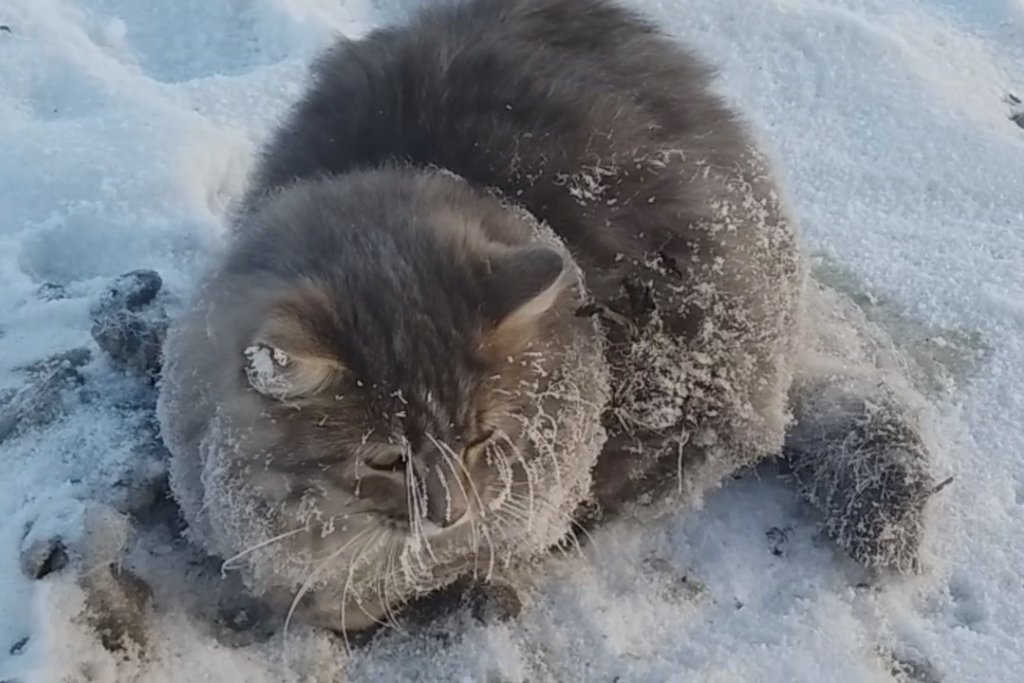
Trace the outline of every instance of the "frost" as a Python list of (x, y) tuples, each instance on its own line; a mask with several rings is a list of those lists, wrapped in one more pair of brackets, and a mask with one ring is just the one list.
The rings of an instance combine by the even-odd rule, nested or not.
[(920, 571), (920, 547), (925, 535), (925, 505), (938, 488), (932, 473), (932, 463), (919, 426), (906, 407), (885, 388), (871, 390), (845, 376), (824, 376), (800, 383), (795, 390), (797, 397), (796, 426), (786, 442), (787, 465), (801, 492), (825, 513), (824, 529), (857, 560), (870, 567), (891, 568), (906, 574)]
[[(290, 680), (283, 657), (309, 680), (558, 680), (816, 680), (827, 661), (830, 680), (1008, 681), (1018, 677), (1024, 598), (1021, 582), (1024, 380), (1021, 195), (1024, 173), (1018, 103), (1000, 101), (1020, 77), (1020, 2), (780, 3), (696, 0), (681, 13), (676, 3), (628, 0), (721, 67), (720, 88), (775, 147), (812, 255), (824, 254), (872, 289), (856, 300), (891, 330), (898, 354), (933, 405), (921, 415), (922, 430), (953, 485), (933, 497), (933, 571), (912, 581), (861, 573), (816, 532), (825, 517), (799, 503), (791, 488), (759, 469), (706, 496), (702, 508), (639, 524), (629, 519), (591, 532), (594, 542), (542, 566), (543, 582), (516, 586), (525, 597), (522, 614), (508, 623), (479, 623), (462, 609), (424, 626), (388, 634), (347, 659), (335, 636), (294, 627), (284, 643), (277, 621), (256, 637), (244, 618), (210, 630), (190, 610), (216, 614), (220, 567), (173, 536), (177, 515), (160, 516), (165, 531), (128, 537), (122, 563), (145, 576), (157, 592), (144, 617), (149, 639), (144, 658), (109, 652), (81, 615), (88, 596), (75, 578), (81, 516), (63, 513), (89, 498), (114, 496), (146, 431), (149, 388), (112, 371), (89, 337), (89, 304), (114, 275), (142, 266), (159, 270), (169, 292), (185, 295), (201, 263), (224, 239), (225, 207), (236, 197), (253, 146), (295, 98), (308, 55), (337, 33), (356, 36), (397, 19), (410, 3), (269, 0), (253, 3), (108, 2), (7, 0), (1, 4), (0, 193), (4, 210), (0, 256), (0, 405), (35, 382), (22, 367), (87, 344), (96, 356), (61, 393), (51, 422), (45, 410), (21, 409), (0, 449), (0, 681), (246, 680), (256, 683)], [(65, 537), (69, 565), (37, 582), (22, 574), (20, 551), (34, 545), (42, 557), (56, 536)], [(861, 441), (833, 468), (804, 470), (805, 491), (828, 493), (830, 480), (877, 452)], [(601, 201), (602, 176), (565, 179), (582, 203)], [(765, 531), (789, 528), (784, 558), (766, 548)], [(267, 557), (305, 578), (314, 557)], [(825, 342), (832, 349), (846, 348), (850, 330), (840, 325)], [(680, 291), (697, 305), (712, 302), (710, 291)], [(272, 519), (276, 511), (243, 507), (241, 513)], [(253, 540), (288, 531), (267, 526)], [(252, 603), (234, 608), (257, 619)], [(921, 342), (935, 334), (948, 346)]]
[[(615, 177), (619, 173), (616, 169), (598, 165), (594, 165), (575, 174), (557, 174), (555, 178), (556, 183), (564, 186), (570, 195), (576, 199), (578, 204), (585, 206), (593, 202), (600, 201), (607, 190), (607, 181)], [(609, 205), (615, 204), (613, 199)]]
[(243, 352), (248, 361), (246, 365), (246, 375), (251, 386), (259, 392), (266, 395), (279, 398), (288, 395), (293, 387), (286, 374), (280, 371), (289, 366), (290, 360), (287, 354), (279, 349), (257, 344), (245, 348)]

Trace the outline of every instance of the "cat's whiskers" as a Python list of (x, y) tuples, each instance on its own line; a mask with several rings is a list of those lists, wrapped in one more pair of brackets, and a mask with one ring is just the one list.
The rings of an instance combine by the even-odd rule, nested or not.
[[(388, 537), (384, 552), (381, 554), (379, 579), (376, 583), (377, 596), (380, 600), (387, 622), (387, 626), (400, 633), (406, 633), (398, 621), (395, 611), (395, 606), (400, 600), (393, 601), (391, 589), (396, 580), (395, 561), (397, 553), (401, 547), (400, 537), (392, 533)], [(399, 588), (396, 583), (395, 588)]]
[[(479, 540), (477, 532), (478, 523), (472, 507), (471, 501), (459, 474), (455, 468), (456, 464), (465, 475), (466, 479), (472, 490), (477, 503), (477, 508), (481, 517), (485, 514), (482, 501), (479, 495), (472, 477), (456, 452), (447, 444), (440, 441), (433, 436), (428, 434), (428, 438), (440, 451), (443, 457), (443, 461), (451, 472), (469, 508), (465, 514), (469, 515), (468, 521), (470, 526), (471, 542), (473, 546), (474, 562), (478, 556), (479, 550)], [(474, 572), (476, 571), (474, 563)]]
[[(542, 455), (550, 459), (556, 487), (561, 489), (562, 485), (561, 475), (562, 471), (562, 465), (556, 456), (556, 451), (548, 445), (557, 441), (559, 426), (558, 421), (552, 416), (544, 412), (539, 412), (530, 418), (518, 413), (506, 412), (494, 412), (493, 415), (512, 419), (520, 423), (527, 438), (531, 435), (538, 436), (540, 438), (529, 438)], [(537, 420), (545, 422), (549, 431), (547, 434), (541, 434), (542, 425), (537, 424)], [(533, 399), (539, 402), (545, 394), (533, 394)]]
[(513, 549), (516, 544), (516, 537), (505, 530), (513, 525), (508, 522), (517, 522), (521, 527), (524, 521), (514, 514), (507, 514), (500, 511), (493, 514), (492, 518), (493, 531), (499, 533), (504, 541), (503, 563), (506, 569), (510, 565), (514, 554)]
[[(319, 574), (327, 567), (330, 562), (338, 557), (349, 547), (365, 535), (373, 531), (373, 527), (367, 527), (341, 546), (315, 568), (300, 588), (292, 602), (286, 616), (282, 633), (282, 640), (284, 644), (285, 668), (289, 670), (287, 639), (291, 621), (295, 611), (303, 598), (311, 588)], [(344, 611), (341, 617), (344, 621)]]
[[(248, 547), (222, 561), (221, 570), (222, 577), (226, 576), (226, 572), (241, 568), (236, 562), (254, 552), (305, 531), (309, 531), (312, 525), (310, 521), (306, 521), (300, 526), (272, 537)], [(359, 515), (368, 515), (372, 513), (372, 509), (350, 511), (351, 510), (328, 517), (326, 522), (320, 524), (323, 526), (339, 518), (347, 518)], [(323, 534), (324, 538), (330, 534)]]
[[(475, 519), (471, 519), (471, 523), (479, 525), (479, 529), (484, 538), (491, 553), (493, 553), (494, 542), (489, 530), (490, 515), (484, 504), (483, 500), (472, 478), (467, 471), (467, 477), (474, 495), (478, 503), (478, 508), (480, 511), (479, 523)], [(474, 579), (478, 577), (479, 555), (479, 544), (478, 539), (474, 537), (473, 560), (473, 573)], [(466, 471), (464, 466), (461, 467)]]
[[(514, 506), (505, 506), (497, 513), (503, 527), (515, 525), (521, 527), (528, 525), (527, 513), (523, 508)], [(560, 544), (557, 544), (553, 547), (566, 559), (570, 559), (570, 555), (567, 549)], [(506, 540), (510, 542), (510, 545), (515, 545), (521, 537), (510, 537), (510, 535), (502, 532)]]
[[(592, 563), (590, 559), (586, 556), (578, 539), (570, 528), (565, 536), (550, 547), (559, 553), (563, 559), (568, 561), (578, 559), (584, 563), (584, 565), (589, 567)], [(521, 525), (525, 524), (526, 511), (522, 508), (508, 507), (505, 512), (509, 518), (517, 522)], [(573, 549), (575, 553), (571, 552)]]
[[(346, 583), (350, 582), (352, 578), (360, 560), (370, 549), (375, 547), (382, 538), (390, 540), (391, 530), (387, 528), (382, 528), (369, 540), (365, 543), (362, 549), (354, 559), (349, 569), (349, 573)], [(355, 602), (356, 606), (370, 621), (382, 627), (387, 628), (390, 624), (367, 612), (363, 605), (363, 591), (360, 591), (355, 597)], [(372, 592), (374, 584), (370, 583)], [(383, 554), (378, 554), (378, 557), (383, 557)], [(341, 604), (345, 604), (344, 597)], [(381, 561), (378, 559), (378, 568)], [(379, 598), (380, 592), (376, 591)], [(385, 541), (385, 547), (388, 545)]]
[[(492, 579), (496, 558), (497, 547), (494, 540), (489, 531), (491, 513), (487, 507), (470, 473), (451, 447), (438, 441), (430, 437), (446, 457), (446, 462), (451, 469), (452, 462), (464, 472), (478, 506), (480, 513), (479, 519), (470, 518), (470, 523), (474, 525), (478, 524), (479, 530), (487, 545), (488, 553), (487, 573), (484, 580)], [(497, 453), (499, 475), (505, 484), (506, 493), (510, 491), (513, 484), (512, 468), (503, 453)], [(474, 533), (474, 551), (473, 574), (476, 579), (479, 565), (479, 545)], [(494, 448), (489, 448), (488, 455), (493, 454)], [(465, 496), (465, 487), (462, 492)]]
[(576, 530), (582, 532), (597, 554), (602, 554), (602, 550), (600, 544), (592, 534), (570, 514), (559, 508), (547, 500), (541, 501), (545, 507), (568, 523), (574, 538), (577, 538)]
[(524, 472), (528, 489), (530, 504), (530, 515), (528, 525), (528, 529), (532, 529), (532, 521), (534, 516), (533, 507), (533, 502), (535, 498), (535, 488), (534, 475), (525, 458), (521, 450), (515, 443), (508, 434), (501, 430), (496, 430), (495, 435), (512, 449), (516, 456)]
[(486, 453), (489, 464), (493, 465), (497, 471), (497, 475), (502, 484), (503, 488), (496, 500), (500, 500), (510, 494), (514, 484), (514, 469), (499, 443), (492, 441), (486, 445)]
[[(579, 541), (577, 531), (582, 532), (594, 549), (597, 554), (601, 554), (602, 552), (600, 545), (590, 532), (570, 515), (553, 504), (543, 498), (538, 498), (538, 502), (542, 508), (569, 524), (568, 532), (581, 555), (582, 555), (582, 547)], [(524, 506), (522, 501), (524, 497), (520, 496), (515, 496), (509, 501), (513, 506), (517, 506), (522, 510)]]
[[(349, 565), (349, 569), (343, 589), (341, 600), (341, 630), (347, 654), (351, 655), (352, 651), (346, 628), (348, 596), (355, 571), (360, 561), (369, 548), (373, 546), (380, 537), (390, 532), (385, 526), (374, 531), (353, 558)], [(371, 621), (384, 626), (377, 618), (367, 612), (362, 606), (359, 594), (354, 601), (356, 605)]]
[(407, 505), (409, 513), (409, 522), (410, 536), (413, 542), (411, 547), (415, 552), (415, 557), (419, 562), (421, 570), (426, 570), (426, 562), (422, 555), (422, 550), (425, 546), (428, 553), (436, 563), (437, 559), (423, 529), (423, 523), (422, 518), (427, 506), (426, 492), (420, 490), (414, 470), (411, 452), (406, 444), (405, 468), (406, 472), (405, 478), (407, 493)]
[(382, 579), (383, 594), (382, 599), (385, 611), (393, 628), (400, 633), (405, 633), (405, 631), (398, 622), (394, 607), (392, 600), (392, 594), (390, 591), (391, 583), (397, 581), (395, 569), (395, 561), (398, 550), (401, 546), (397, 538), (391, 537), (389, 544)]
[(252, 553), (280, 541), (300, 533), (309, 528), (309, 524), (303, 524), (302, 526), (272, 537), (248, 547), (226, 559), (222, 562), (220, 570), (222, 578), (226, 576), (228, 571), (230, 571), (240, 567), (234, 563)]

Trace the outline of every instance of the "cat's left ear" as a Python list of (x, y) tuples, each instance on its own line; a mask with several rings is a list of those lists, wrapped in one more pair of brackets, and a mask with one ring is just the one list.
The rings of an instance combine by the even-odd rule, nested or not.
[(528, 344), (541, 321), (554, 305), (569, 283), (568, 271), (564, 257), (554, 249), (542, 246), (529, 246), (501, 250), (491, 256), (485, 264), (483, 314), (492, 327), (485, 342), (489, 346), (499, 347), (502, 352), (511, 353)]

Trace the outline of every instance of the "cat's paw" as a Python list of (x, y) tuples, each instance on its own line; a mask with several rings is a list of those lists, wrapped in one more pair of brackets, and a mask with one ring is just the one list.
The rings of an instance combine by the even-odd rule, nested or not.
[(900, 573), (915, 573), (920, 570), (919, 553), (924, 536), (926, 508), (931, 497), (950, 482), (936, 483), (931, 471), (931, 455), (913, 416), (891, 396), (883, 395), (866, 398), (843, 388), (840, 383), (815, 387), (816, 403), (791, 432), (787, 441), (785, 466), (801, 493), (824, 513), (824, 530), (856, 560), (869, 568), (894, 570)]

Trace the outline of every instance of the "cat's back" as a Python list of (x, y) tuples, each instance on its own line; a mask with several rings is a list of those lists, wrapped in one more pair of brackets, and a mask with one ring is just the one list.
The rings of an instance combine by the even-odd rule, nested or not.
[[(718, 430), (750, 443), (741, 451), (760, 454), (779, 448), (787, 416), (783, 402), (797, 340), (802, 270), (795, 233), (769, 163), (736, 115), (711, 91), (711, 71), (687, 50), (640, 16), (608, 0), (468, 0), (433, 4), (403, 26), (376, 31), (357, 41), (341, 40), (315, 64), (310, 87), (265, 148), (246, 202), (257, 210), (264, 195), (299, 180), (395, 164), (446, 169), (461, 176), (477, 189), (494, 189), (550, 226), (566, 243), (584, 273), (592, 298), (624, 324), (608, 329), (611, 346), (632, 348), (635, 330), (648, 324), (653, 310), (680, 350), (702, 348), (703, 361), (729, 376), (715, 379), (715, 389), (692, 394), (730, 393), (713, 401), (717, 407), (689, 407), (692, 398), (676, 397), (691, 413), (720, 415)], [(615, 357), (610, 361), (625, 377), (634, 373), (636, 363)]]
[(678, 150), (715, 166), (733, 166), (748, 145), (744, 131), (709, 89), (709, 73), (703, 64), (640, 17), (607, 0), (470, 0), (428, 7), (405, 26), (377, 31), (358, 41), (341, 40), (313, 67), (313, 84), (267, 148), (249, 191), (250, 206), (266, 193), (298, 179), (398, 162), (449, 169), (478, 186), (496, 188), (553, 226), (574, 247), (597, 258), (610, 258), (636, 244), (636, 234), (618, 234), (615, 228), (626, 214), (631, 224), (645, 222), (655, 233), (670, 211), (677, 222), (701, 213), (701, 182), (680, 183)]

